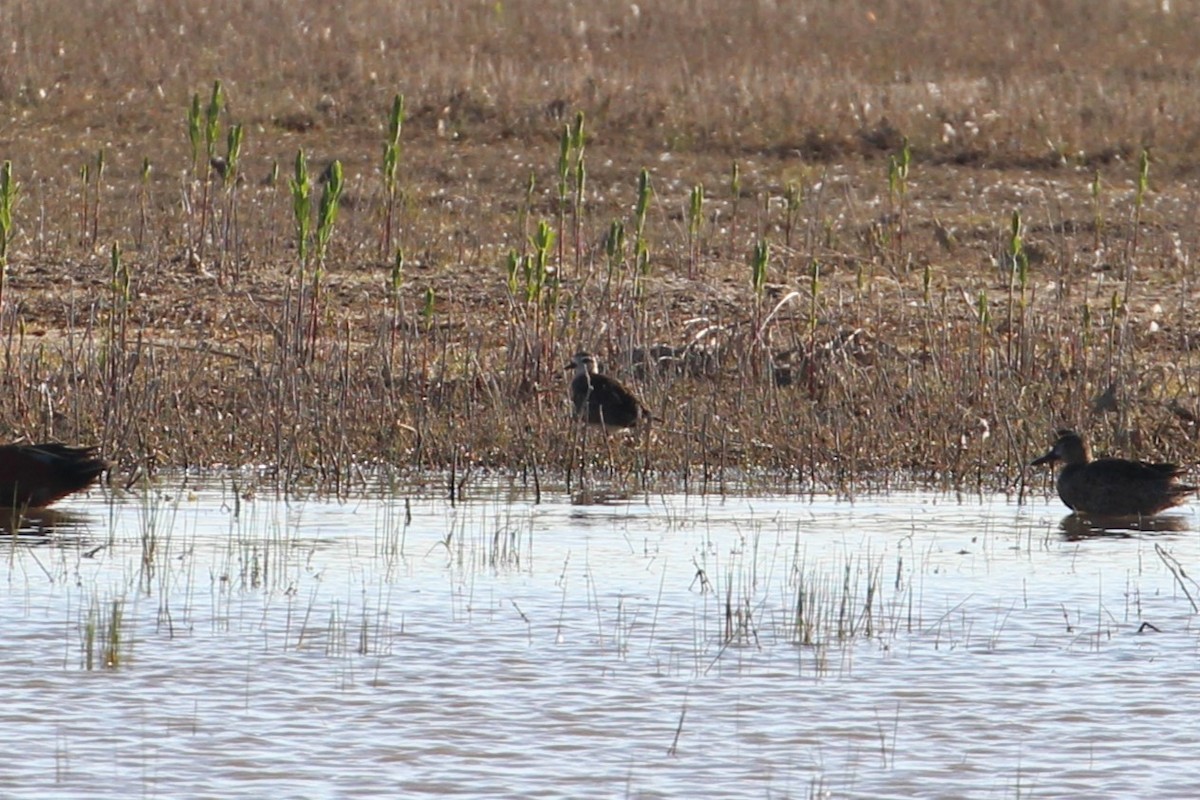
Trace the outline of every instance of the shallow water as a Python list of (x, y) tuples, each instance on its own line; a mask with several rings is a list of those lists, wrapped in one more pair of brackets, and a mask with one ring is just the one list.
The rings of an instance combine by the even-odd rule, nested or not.
[[(0, 536), (5, 569), (0, 617), (0, 724), (11, 742), (0, 764), (3, 797), (401, 797), (961, 797), (1194, 796), (1200, 779), (1193, 752), (1200, 724), (1189, 700), (1200, 690), (1194, 573), (1200, 566), (1199, 520), (1191, 509), (1172, 517), (1174, 530), (1103, 532), (1064, 529), (1062, 507), (1044, 498), (1021, 508), (1000, 497), (964, 501), (920, 493), (840, 502), (830, 498), (653, 496), (574, 506), (565, 494), (536, 506), (520, 491), (501, 488), (455, 507), (428, 494), (352, 503), (243, 501), (215, 487), (172, 497), (71, 500), (37, 532)], [(120, 630), (116, 666), (105, 668), (104, 627)]]

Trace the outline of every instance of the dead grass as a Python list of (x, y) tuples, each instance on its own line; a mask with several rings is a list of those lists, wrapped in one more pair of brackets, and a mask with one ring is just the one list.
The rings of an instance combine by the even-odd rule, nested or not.
[[(646, 476), (700, 486), (758, 477), (849, 492), (914, 480), (966, 488), (1021, 488), (1021, 466), (1061, 423), (1087, 428), (1101, 449), (1195, 461), (1196, 197), (1190, 186), (1200, 111), (1190, 81), (1200, 12), (1146, 2), (972, 5), (926, 1), (856, 4), (592, 3), (580, 8), (532, 3), (242, 3), (72, 4), (16, 1), (0, 9), (1, 140), (22, 185), (4, 309), (0, 414), (14, 434), (97, 441), (129, 470), (167, 465), (268, 464), (286, 487), (315, 480), (330, 491), (350, 491), (374, 463), (469, 476), (488, 468), (567, 475), (581, 463), (634, 482)], [(276, 163), (285, 176), (299, 147), (320, 167), (334, 157), (346, 166), (347, 189), (328, 260), (316, 350), (305, 353), (289, 323), (304, 302), (286, 182), (262, 183)], [(579, 346), (602, 353), (611, 370), (637, 385), (662, 422), (648, 444), (583, 438), (569, 426), (561, 366)], [(230, 98), (223, 124), (246, 124), (242, 183), (232, 190), (192, 170), (184, 122), (187, 101), (221, 78)], [(398, 287), (389, 286), (394, 254), (381, 252), (385, 200), (378, 166), (387, 114), (395, 91), (406, 94), (396, 238), (405, 255)], [(509, 293), (505, 263), (543, 219), (560, 235), (552, 297), (533, 304)], [(579, 214), (558, 204), (558, 133), (579, 109), (587, 119), (586, 188)], [(637, 174), (649, 167), (654, 193), (646, 226), (651, 270), (642, 275), (631, 245), (610, 257), (604, 238), (615, 220), (632, 230)], [(1021, 211), (1029, 280), (1017, 285), (1008, 238), (1012, 212)], [(757, 241), (771, 243), (763, 295), (753, 291), (749, 255)], [(688, 196), (696, 183), (705, 185), (704, 220), (695, 243), (688, 236)], [(1151, 147), (1150, 188), (1136, 221), (1137, 155)], [(907, 138), (913, 158), (903, 193), (887, 173)], [(114, 288), (109, 249), (121, 245), (131, 291)], [(674, 348), (659, 369), (636, 362), (654, 344)]]

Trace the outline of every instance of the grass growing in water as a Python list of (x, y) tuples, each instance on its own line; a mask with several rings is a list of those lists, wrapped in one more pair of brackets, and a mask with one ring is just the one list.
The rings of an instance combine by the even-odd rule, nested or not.
[(109, 600), (102, 600), (98, 597), (93, 597), (82, 624), (82, 667), (89, 672), (98, 669), (118, 669), (127, 661), (129, 644), (126, 640), (125, 621), (125, 602), (123, 598), (116, 598)]

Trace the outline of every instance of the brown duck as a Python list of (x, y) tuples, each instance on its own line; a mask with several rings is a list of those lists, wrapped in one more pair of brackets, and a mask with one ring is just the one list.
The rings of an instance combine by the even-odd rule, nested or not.
[(95, 447), (76, 447), (59, 443), (11, 444), (0, 446), (0, 508), (43, 508), (68, 495), (90, 487), (109, 465), (105, 460), (97, 456)]
[(570, 386), (571, 396), (576, 416), (591, 424), (619, 428), (633, 428), (643, 420), (649, 422), (652, 418), (650, 413), (636, 396), (627, 388), (616, 380), (600, 373), (600, 365), (595, 356), (582, 351), (575, 354), (570, 363), (564, 369), (573, 369), (575, 373)]
[(1053, 446), (1047, 453), (1032, 462), (1033, 466), (1062, 461), (1063, 465), (1056, 480), (1057, 491), (1063, 502), (1075, 512), (1095, 516), (1149, 516), (1182, 503), (1197, 487), (1177, 482), (1184, 470), (1170, 463), (1153, 463), (1115, 458), (1091, 459), (1090, 449), (1081, 436), (1071, 430), (1060, 430)]

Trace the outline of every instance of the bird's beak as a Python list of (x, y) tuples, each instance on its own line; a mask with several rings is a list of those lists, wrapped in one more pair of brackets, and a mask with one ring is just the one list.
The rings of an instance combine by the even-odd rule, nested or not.
[(1054, 449), (1052, 449), (1040, 457), (1031, 462), (1029, 466), (1038, 466), (1054, 462), (1058, 460), (1058, 456)]

